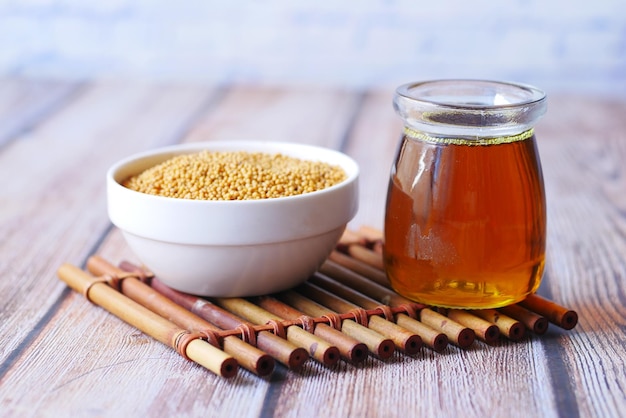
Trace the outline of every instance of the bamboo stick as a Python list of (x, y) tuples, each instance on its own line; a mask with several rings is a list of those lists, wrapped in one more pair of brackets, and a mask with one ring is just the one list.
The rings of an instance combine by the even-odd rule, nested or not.
[(390, 287), (388, 279), (384, 271), (376, 268), (362, 261), (335, 250), (329, 256), (329, 260), (330, 260), (367, 278), (385, 287)]
[(361, 225), (358, 229), (357, 234), (365, 239), (370, 242), (377, 241), (382, 241), (384, 238), (384, 232), (371, 226), (365, 225)]
[[(362, 324), (386, 337), (390, 338), (394, 343), (396, 347), (408, 354), (416, 354), (422, 346), (422, 341), (419, 335), (400, 327), (396, 324), (381, 317), (376, 315), (372, 315), (367, 318), (367, 324)], [(360, 307), (341, 298), (319, 287), (307, 282), (297, 288), (298, 292), (311, 299), (339, 313), (348, 313)]]
[(435, 312), (423, 305), (415, 303), (401, 296), (390, 289), (373, 282), (366, 278), (356, 273), (329, 260), (328, 260), (320, 267), (319, 271), (350, 287), (387, 305), (392, 306), (399, 306), (407, 304), (420, 307), (419, 316), (419, 320), (423, 323), (445, 334), (450, 342), (462, 348), (466, 348), (473, 344), (475, 337), (475, 332), (469, 328), (461, 325), (449, 318)]
[(547, 330), (550, 322), (544, 317), (529, 310), (519, 305), (513, 304), (499, 309), (502, 313), (523, 323), (529, 330), (538, 335), (544, 334)]
[(461, 348), (467, 348), (472, 345), (475, 339), (475, 333), (472, 329), (458, 323), (450, 318), (448, 318), (428, 308), (425, 308), (420, 311), (420, 321), (446, 334), (452, 343)]
[[(296, 325), (287, 327), (286, 332), (286, 339), (296, 345), (306, 349), (311, 357), (328, 367), (333, 366), (340, 360), (340, 354), (338, 348), (330, 344), (326, 341), (316, 336), (305, 331)], [(283, 318), (278, 317), (242, 298), (215, 298), (215, 302), (220, 306), (239, 316), (257, 324), (265, 324), (271, 321), (282, 321)]]
[(498, 326), (468, 311), (457, 309), (437, 309), (438, 312), (441, 313), (449, 318), (462, 325), (473, 329), (477, 337), (481, 340), (490, 345), (494, 344), (499, 340), (500, 334), (500, 330)]
[[(342, 357), (354, 363), (361, 362), (367, 358), (368, 354), (367, 346), (363, 343), (335, 329), (324, 323), (317, 323), (312, 330), (307, 330), (334, 345), (338, 348)], [(288, 305), (272, 297), (266, 296), (255, 298), (254, 302), (264, 309), (280, 317), (291, 320), (296, 320), (305, 316), (304, 312), (299, 311)]]
[[(153, 279), (151, 285), (154, 289), (163, 294), (170, 299), (204, 319), (224, 329), (235, 329), (244, 325), (244, 321), (240, 318), (229, 312), (201, 298), (183, 293), (170, 288), (165, 285), (157, 279)], [(256, 334), (256, 346), (292, 370), (296, 370), (300, 369), (309, 357), (307, 350), (292, 343), (268, 331), (261, 331)]]
[(234, 358), (199, 338), (195, 338), (190, 341), (191, 333), (163, 318), (118, 292), (104, 282), (99, 281), (88, 273), (70, 264), (64, 263), (57, 271), (58, 277), (76, 291), (84, 295), (93, 303), (103, 308), (119, 318), (160, 342), (174, 348), (177, 352), (218, 375), (225, 377), (232, 377), (237, 374), (238, 364)]
[[(314, 284), (365, 309), (375, 309), (379, 307), (380, 303), (369, 297), (355, 290), (350, 287), (338, 282), (330, 277), (317, 273), (308, 280)], [(420, 336), (424, 344), (438, 352), (444, 351), (448, 344), (448, 339), (446, 335), (418, 321), (403, 313), (399, 313), (395, 315), (395, 323), (403, 328)]]
[(443, 352), (448, 347), (449, 339), (447, 335), (439, 330), (437, 330), (405, 314), (398, 314), (396, 317), (396, 323), (400, 326), (419, 335), (423, 336), (422, 338), (425, 343), (436, 352)]
[(374, 228), (366, 225), (361, 225), (358, 230), (358, 234), (366, 240), (366, 246), (376, 253), (381, 254), (383, 253), (384, 240), (384, 236), (383, 231)]
[[(353, 289), (374, 299), (390, 306), (398, 306), (411, 301), (401, 296), (389, 288), (374, 282), (359, 274), (328, 259), (319, 267), (319, 272)], [(424, 309), (427, 306), (419, 304)]]
[(498, 326), (500, 332), (508, 338), (515, 341), (519, 340), (524, 337), (526, 328), (522, 323), (501, 313), (494, 309), (480, 309), (471, 311), (476, 315)]
[(369, 249), (361, 245), (357, 244), (351, 244), (347, 246), (347, 250), (348, 254), (354, 258), (364, 262), (367, 264), (380, 270), (384, 270), (384, 265), (383, 261), (382, 254)]
[(554, 302), (535, 294), (530, 294), (519, 304), (523, 307), (529, 309), (529, 310), (547, 318), (552, 323), (566, 330), (574, 329), (578, 321), (578, 314), (574, 311), (561, 306)]
[(346, 247), (352, 244), (365, 244), (365, 239), (359, 234), (355, 231), (349, 229), (345, 229), (341, 237), (340, 237), (337, 247)]
[[(131, 299), (182, 328), (195, 332), (203, 332), (208, 331), (214, 333), (222, 330), (175, 303), (135, 277), (128, 277), (120, 281), (120, 291)], [(271, 356), (233, 336), (226, 336), (223, 340), (223, 350), (234, 357), (238, 361), (239, 365), (260, 376), (270, 375), (274, 368), (274, 360)], [(87, 262), (87, 269), (96, 276), (108, 275), (120, 277), (127, 272), (111, 264), (101, 257), (92, 255)]]
[[(341, 321), (340, 328), (342, 332), (364, 343), (372, 354), (382, 359), (386, 359), (392, 356), (395, 350), (394, 344), (391, 340), (372, 330), (357, 323), (350, 319)], [(316, 317), (322, 317), (330, 313), (336, 313), (294, 291), (286, 291), (278, 294), (277, 298), (283, 301), (308, 315)]]

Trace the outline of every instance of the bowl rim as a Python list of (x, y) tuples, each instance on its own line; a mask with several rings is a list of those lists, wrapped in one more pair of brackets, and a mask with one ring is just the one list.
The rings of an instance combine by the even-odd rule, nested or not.
[[(107, 171), (107, 200), (109, 216), (113, 224), (125, 232), (155, 240), (196, 245), (249, 245), (300, 239), (313, 234), (321, 234), (345, 224), (356, 214), (358, 207), (358, 189), (359, 167), (353, 159), (340, 151), (313, 145), (290, 142), (251, 140), (218, 140), (167, 146), (133, 154), (113, 164)], [(121, 184), (121, 180), (176, 155), (205, 150), (226, 151), (241, 150), (255, 152), (280, 153), (299, 158), (326, 162), (343, 167), (347, 177), (339, 183), (324, 189), (298, 195), (265, 199), (243, 200), (193, 200), (152, 195), (129, 189)], [(270, 234), (271, 224), (276, 216), (271, 214), (280, 205), (284, 211), (302, 213), (303, 222), (287, 219), (284, 230)], [(317, 218), (311, 200), (322, 200), (328, 214), (323, 220)], [(188, 229), (190, 221), (175, 214), (181, 210), (198, 224), (199, 231), (181, 231), (182, 226)], [(258, 229), (259, 233), (236, 237), (246, 228)], [(223, 219), (225, 212), (240, 224), (229, 221), (219, 222), (214, 219)], [(167, 219), (168, 224), (154, 228), (156, 218)], [(133, 209), (119, 205), (121, 201), (132, 202)], [(261, 238), (262, 235), (273, 235), (274, 239)], [(342, 207), (339, 202), (349, 203)], [(145, 167), (137, 168), (138, 164)]]
[[(276, 201), (302, 199), (315, 194), (327, 193), (342, 186), (346, 183), (353, 181), (360, 176), (360, 170), (357, 163), (350, 157), (342, 152), (329, 148), (307, 144), (283, 141), (230, 140), (219, 140), (171, 145), (140, 152), (128, 156), (118, 161), (109, 167), (106, 177), (129, 192), (140, 194), (150, 199), (158, 199), (175, 200), (184, 204), (197, 204), (204, 205), (208, 204), (225, 205), (256, 205), (265, 204), (269, 201)], [(176, 198), (147, 194), (123, 187), (116, 175), (119, 171), (140, 160), (163, 156), (163, 161), (176, 155), (180, 155), (209, 149), (217, 151), (233, 151), (238, 150), (242, 147), (259, 148), (258, 152), (275, 153), (264, 148), (273, 147), (291, 150), (298, 149), (325, 153), (343, 161), (346, 165), (333, 163), (333, 165), (340, 165), (346, 173), (346, 178), (338, 183), (320, 190), (296, 195), (262, 199), (226, 200), (212, 200)], [(303, 159), (307, 157), (297, 157)], [(211, 149), (215, 147), (219, 149)], [(124, 178), (128, 178), (127, 174)]]

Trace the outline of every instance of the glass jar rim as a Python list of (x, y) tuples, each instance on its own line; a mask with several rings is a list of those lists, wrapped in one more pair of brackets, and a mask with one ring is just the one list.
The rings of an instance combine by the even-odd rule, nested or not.
[(545, 112), (547, 107), (546, 94), (541, 90), (532, 86), (519, 83), (473, 79), (443, 79), (408, 83), (397, 87), (393, 102), (395, 111), (404, 121), (406, 127), (429, 134), (445, 137), (454, 136), (468, 138), (501, 137), (518, 134), (531, 128)]
[[(396, 90), (396, 94), (412, 101), (426, 105), (435, 106), (458, 110), (466, 109), (471, 110), (481, 109), (486, 110), (491, 110), (529, 106), (546, 100), (546, 93), (532, 85), (514, 82), (479, 79), (437, 79), (401, 84)], [(490, 97), (494, 100), (491, 103), (469, 101), (479, 95), (475, 92), (482, 89), (494, 92)]]

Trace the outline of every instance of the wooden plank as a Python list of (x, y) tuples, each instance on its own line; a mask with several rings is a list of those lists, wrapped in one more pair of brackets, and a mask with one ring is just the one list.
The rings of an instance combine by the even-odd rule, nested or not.
[(623, 338), (626, 313), (623, 308), (626, 302), (624, 291), (626, 236), (626, 124), (626, 103), (589, 97), (556, 97), (551, 99), (548, 113), (537, 129), (538, 142), (544, 169), (548, 202), (548, 246), (545, 278), (540, 291), (577, 310), (581, 319), (575, 333), (544, 341), (557, 408), (567, 413), (577, 413), (581, 416), (619, 416), (624, 405), (622, 385), (626, 376), (623, 366), (624, 350)]
[(341, 148), (343, 137), (354, 113), (358, 108), (359, 95), (354, 92), (336, 90), (328, 88), (300, 87), (288, 88), (282, 87), (264, 88), (252, 86), (234, 86), (221, 101), (218, 109), (200, 120), (187, 137), (186, 142), (241, 139), (239, 140), (282, 141), (304, 143), (337, 149)]
[(81, 85), (80, 83), (39, 80), (20, 80), (0, 78), (0, 148), (16, 137), (22, 135), (63, 105), (67, 101), (80, 91)]

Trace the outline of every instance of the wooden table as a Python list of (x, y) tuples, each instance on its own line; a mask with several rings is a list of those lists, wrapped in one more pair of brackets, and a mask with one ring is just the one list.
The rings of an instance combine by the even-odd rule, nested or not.
[(478, 342), (466, 350), (451, 346), (440, 354), (426, 348), (413, 357), (398, 353), (385, 362), (372, 357), (357, 366), (342, 361), (330, 370), (311, 360), (298, 373), (279, 366), (269, 378), (260, 378), (242, 369), (234, 379), (223, 379), (192, 363), (73, 292), (57, 278), (56, 269), (65, 261), (82, 267), (91, 254), (100, 254), (111, 260), (134, 259), (117, 229), (111, 226), (106, 213), (105, 172), (114, 161), (136, 152), (179, 142), (243, 139), (294, 141), (339, 149), (357, 159), (362, 171), (360, 211), (349, 226), (370, 225), (381, 229), (388, 173), (400, 134), (400, 122), (391, 108), (391, 91), (356, 91), (309, 87), (267, 88), (252, 86), (219, 87), (178, 84), (161, 85), (112, 81), (75, 83), (14, 80), (1, 80), (0, 85), (0, 336), (0, 416), (286, 416), (297, 417), (318, 416), (391, 417), (398, 416), (615, 417), (626, 411), (626, 258), (626, 103), (600, 97), (550, 96), (548, 113), (537, 128), (547, 190), (549, 225), (547, 270), (540, 293), (578, 311), (581, 320), (572, 332), (552, 327), (543, 337), (531, 336), (520, 342), (503, 341), (493, 348)]

